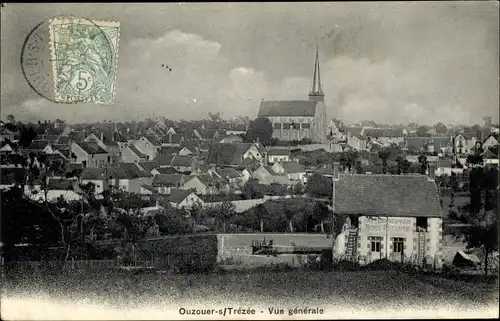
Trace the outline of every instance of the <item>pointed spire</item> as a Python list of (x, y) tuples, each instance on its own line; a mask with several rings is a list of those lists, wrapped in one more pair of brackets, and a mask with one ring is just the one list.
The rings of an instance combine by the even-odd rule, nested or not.
[(312, 87), (309, 96), (311, 100), (318, 100), (318, 97), (321, 101), (322, 100), (324, 96), (321, 84), (320, 72), (319, 59), (319, 55), (318, 42), (316, 42), (316, 51), (315, 62)]

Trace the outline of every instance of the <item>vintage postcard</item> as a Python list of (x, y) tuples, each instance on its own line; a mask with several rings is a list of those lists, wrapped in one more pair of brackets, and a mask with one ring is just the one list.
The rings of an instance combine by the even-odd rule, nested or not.
[(195, 3), (1, 3), (0, 213), (1, 317), (6, 320), (241, 320), (455, 318), (498, 318), (499, 296), (498, 214), (499, 120), (499, 2), (433, 2)]

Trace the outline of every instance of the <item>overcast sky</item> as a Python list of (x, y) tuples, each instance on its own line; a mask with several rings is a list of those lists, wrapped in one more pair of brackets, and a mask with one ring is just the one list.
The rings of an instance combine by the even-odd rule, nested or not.
[[(278, 3), (228, 4), (224, 3), (158, 4), (7, 4), (1, 14), (1, 108), (2, 120), (10, 113), (22, 120), (54, 119), (59, 118), (72, 122), (107, 120), (138, 120), (155, 115), (175, 119), (195, 119), (204, 117), (209, 112), (219, 112), (226, 118), (241, 115), (255, 117), (261, 100), (284, 99), (307, 99), (313, 71), (316, 37), (319, 41), (321, 76), (329, 118), (337, 117), (348, 123), (366, 119), (384, 123), (404, 123), (413, 122), (433, 124), (439, 121), (452, 124), (467, 123), (482, 123), (482, 116), (490, 115), (496, 123), (499, 116), (499, 21), (498, 2), (423, 2), (337, 3)], [(65, 13), (92, 19), (120, 21), (121, 29), (115, 103), (111, 106), (90, 104), (74, 105), (55, 104), (37, 95), (28, 85), (22, 74), (19, 61), (23, 40), (37, 24), (55, 15)], [(161, 68), (162, 64), (169, 66), (172, 70)]]

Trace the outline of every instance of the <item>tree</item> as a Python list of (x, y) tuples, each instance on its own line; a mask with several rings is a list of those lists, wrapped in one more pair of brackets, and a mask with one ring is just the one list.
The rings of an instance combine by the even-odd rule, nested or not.
[(425, 175), (428, 167), (428, 163), (427, 158), (425, 155), (422, 154), (418, 156), (418, 161), (420, 165), (420, 174)]
[(308, 179), (305, 190), (305, 193), (312, 197), (323, 198), (328, 198), (332, 197), (332, 180), (324, 176), (317, 172), (316, 172)]
[(34, 127), (31, 125), (25, 126), (27, 125), (22, 125), (19, 130), (20, 132), (19, 145), (26, 148), (30, 146), (32, 142), (36, 137), (38, 135)]
[(225, 200), (227, 201), (222, 202), (222, 204), (218, 205), (214, 210), (216, 214), (216, 219), (217, 217), (218, 221), (222, 223), (223, 228), (223, 232), (226, 233), (226, 224), (229, 219), (234, 215), (235, 211), (235, 205), (229, 201)]
[(197, 202), (189, 209), (189, 213), (192, 221), (192, 224), (193, 234), (196, 233), (196, 228), (198, 220), (201, 218), (202, 213), (202, 209), (201, 205)]
[(361, 161), (357, 160), (359, 161), (356, 161), (355, 168), (357, 174), (363, 174), (363, 169)]
[(292, 234), (294, 231), (292, 221), (293, 218), (295, 214), (294, 213), (285, 203), (284, 206), (284, 212), (285, 218), (286, 218), (289, 225), (289, 230)]
[(497, 212), (498, 204), (498, 168), (487, 169), (479, 165), (471, 169), (469, 175), (470, 197), (470, 203), (462, 214), (463, 219), (469, 225), (464, 232), (465, 239), (467, 243), (467, 248), (482, 248), (484, 255), (485, 274), (488, 275), (488, 261), (491, 253), (498, 250), (498, 216)]
[(391, 154), (391, 153), (390, 149), (386, 148), (382, 148), (384, 149), (379, 150), (378, 155), (381, 160), (382, 158), (383, 173), (386, 174), (387, 172), (387, 161), (389, 158)]
[(436, 124), (435, 123), (434, 128), (438, 134), (442, 134), (446, 133), (448, 129), (447, 128), (445, 124), (444, 126), (444, 124), (440, 122)]
[(260, 225), (260, 232), (263, 233), (264, 231), (264, 220), (268, 215), (268, 213), (264, 205), (263, 204), (259, 204), (255, 209), (255, 213), (257, 218), (259, 219)]
[(424, 125), (420, 125), (422, 126), (418, 126), (418, 128), (416, 130), (416, 135), (419, 137), (426, 137), (430, 135), (428, 135), (429, 127)]
[(15, 117), (11, 114), (10, 113), (7, 117), (8, 122), (12, 124), (16, 123), (15, 122)]
[(314, 206), (313, 215), (316, 220), (320, 222), (321, 229), (321, 233), (324, 233), (324, 221), (329, 218), (330, 212), (327, 206), (322, 202), (316, 202)]
[(344, 167), (348, 168), (348, 170), (350, 173), (353, 166), (354, 166), (358, 157), (359, 156), (357, 151), (353, 151), (349, 150), (350, 151), (343, 152), (341, 153), (340, 158), (340, 164)]
[(270, 145), (273, 131), (272, 124), (268, 118), (263, 117), (259, 117), (254, 120), (250, 124), (249, 128), (245, 136), (245, 141), (254, 143), (258, 139), (264, 146)]

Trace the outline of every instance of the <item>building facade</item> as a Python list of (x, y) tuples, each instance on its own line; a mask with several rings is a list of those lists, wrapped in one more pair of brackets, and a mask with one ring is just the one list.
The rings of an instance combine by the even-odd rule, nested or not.
[(324, 100), (324, 95), (320, 79), (319, 56), (318, 51), (316, 51), (316, 56), (313, 80), (312, 88), (309, 94), (309, 100), (301, 101), (302, 100), (284, 101), (262, 101), (260, 105), (258, 116), (267, 118), (271, 121), (273, 128), (273, 137), (284, 141), (288, 141), (306, 139), (310, 139), (315, 142), (324, 142), (327, 138), (327, 127), (326, 106)]
[(406, 262), (438, 268), (442, 266), (442, 214), (437, 187), (432, 176), (420, 175), (373, 175), (339, 174), (336, 168), (333, 179), (335, 192), (333, 201), (335, 213), (347, 216), (342, 232), (336, 239), (336, 254), (363, 264), (369, 263), (379, 259), (387, 259), (393, 261)]

